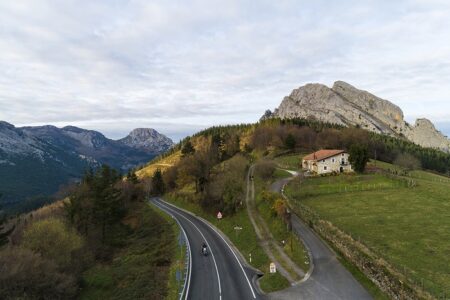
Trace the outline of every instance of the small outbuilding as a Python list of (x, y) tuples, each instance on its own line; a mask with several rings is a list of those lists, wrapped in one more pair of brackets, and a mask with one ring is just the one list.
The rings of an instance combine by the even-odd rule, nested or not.
[(302, 167), (303, 169), (315, 174), (323, 174), (335, 172), (336, 173), (353, 172), (350, 162), (349, 164), (349, 154), (344, 150), (319, 150), (304, 157), (302, 161)]

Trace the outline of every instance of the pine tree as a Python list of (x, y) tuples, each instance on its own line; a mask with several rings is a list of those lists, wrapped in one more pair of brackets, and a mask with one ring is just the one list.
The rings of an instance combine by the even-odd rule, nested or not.
[(189, 140), (185, 142), (181, 150), (182, 155), (185, 156), (196, 153), (195, 152), (195, 149), (192, 144), (190, 140)]
[(294, 149), (296, 145), (296, 141), (294, 136), (292, 134), (288, 134), (284, 142), (286, 148), (291, 149), (289, 150), (293, 150)]
[(133, 170), (130, 170), (127, 174), (127, 181), (131, 183), (135, 184), (139, 183), (139, 180), (136, 174)]
[(161, 170), (158, 168), (155, 172), (152, 178), (152, 188), (151, 190), (153, 195), (161, 195), (164, 193), (165, 189), (165, 187), (163, 179)]

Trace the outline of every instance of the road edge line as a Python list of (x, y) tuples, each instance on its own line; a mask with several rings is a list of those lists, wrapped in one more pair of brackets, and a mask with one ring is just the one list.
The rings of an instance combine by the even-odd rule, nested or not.
[(190, 286), (192, 270), (192, 249), (191, 249), (189, 240), (185, 231), (185, 230), (179, 221), (174, 215), (158, 206), (154, 203), (150, 201), (151, 204), (164, 212), (169, 215), (175, 220), (182, 231), (184, 236), (186, 240), (189, 256), (188, 281), (186, 279), (179, 299), (181, 300), (183, 297), (183, 295), (185, 295), (184, 299), (187, 300), (188, 298)]
[[(196, 225), (190, 220), (188, 218), (177, 212), (174, 213), (176, 213), (185, 219), (193, 225), (200, 234), (206, 243), (208, 247), (210, 250), (213, 260), (216, 270), (217, 278), (218, 276), (219, 294), (219, 299), (222, 300), (222, 291), (221, 286), (220, 275), (218, 269), (217, 263), (215, 259), (214, 253), (211, 247), (206, 238), (202, 232), (198, 227), (197, 225)], [(162, 199), (160, 198), (164, 204), (161, 204), (165, 207), (170, 210), (173, 210), (173, 208), (170, 208), (165, 205), (163, 205), (167, 203)], [(199, 218), (200, 217), (190, 214), (193, 216), (197, 218)]]

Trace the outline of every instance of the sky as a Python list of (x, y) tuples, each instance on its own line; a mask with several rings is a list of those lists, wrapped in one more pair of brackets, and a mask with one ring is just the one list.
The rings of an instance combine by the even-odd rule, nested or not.
[(268, 109), (273, 109), (295, 88), (316, 81), (332, 87), (333, 81), (342, 80), (399, 105), (410, 123), (420, 116), (433, 121), (445, 134), (450, 135), (450, 2), (445, 0), (377, 1), (263, 1), (206, 0), (182, 1), (121, 1), (115, 0), (93, 1), (72, 0), (0, 1), (0, 119), (19, 126), (51, 124), (58, 126), (72, 125), (100, 131), (110, 138), (121, 138), (135, 127), (152, 127), (177, 141), (185, 136), (212, 125), (254, 122)]

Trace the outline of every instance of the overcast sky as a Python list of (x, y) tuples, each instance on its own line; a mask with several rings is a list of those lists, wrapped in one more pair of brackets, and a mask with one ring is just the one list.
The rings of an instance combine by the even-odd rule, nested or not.
[(436, 123), (439, 129), (450, 135), (450, 2), (445, 0), (379, 1), (212, 1), (146, 1), (69, 1), (30, 1), (0, 1), (0, 119), (19, 126), (49, 124), (60, 126), (69, 124), (100, 131), (112, 138), (123, 137), (134, 127), (152, 127), (178, 141), (181, 137), (211, 125), (257, 121), (266, 109), (273, 109), (293, 89), (310, 82), (319, 82), (331, 86), (335, 80), (342, 80), (393, 102), (402, 108), (408, 121), (413, 122), (416, 117), (426, 117)]

